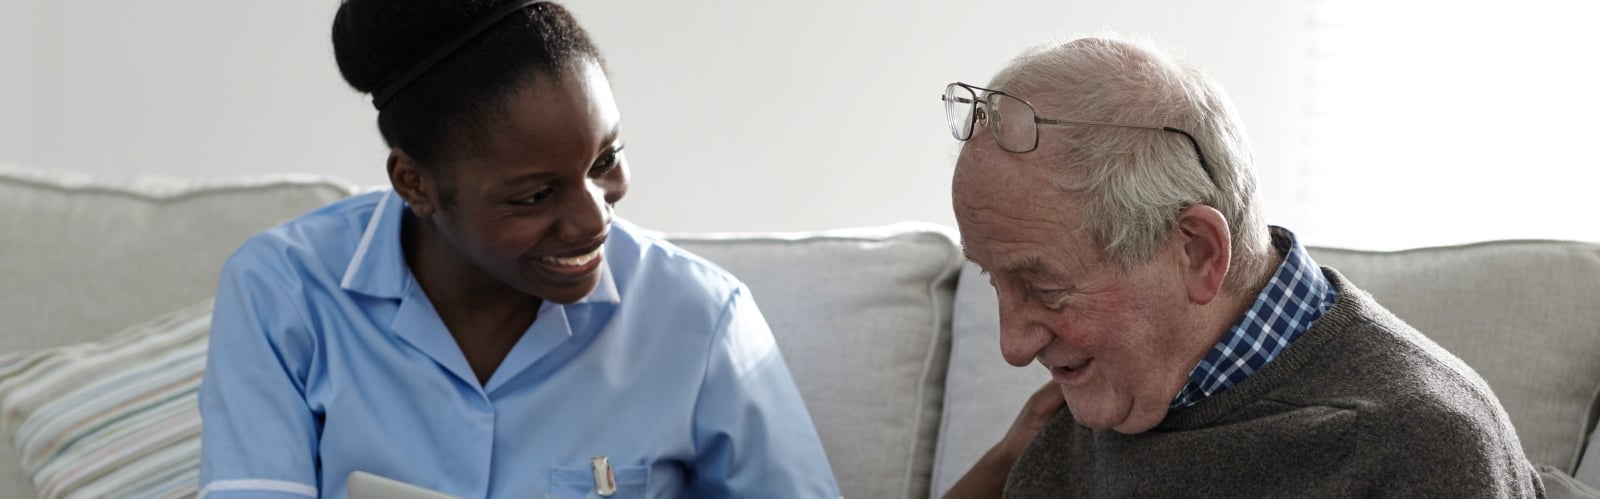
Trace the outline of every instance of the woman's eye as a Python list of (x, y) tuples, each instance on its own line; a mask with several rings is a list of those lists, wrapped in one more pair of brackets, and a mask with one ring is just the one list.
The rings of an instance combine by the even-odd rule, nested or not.
[(622, 150), (622, 146), (618, 146), (605, 154), (592, 166), (590, 172), (591, 176), (599, 176), (611, 170), (619, 163)]
[(552, 195), (554, 191), (552, 188), (546, 187), (534, 193), (533, 195), (513, 200), (511, 203), (516, 205), (529, 206), (537, 205)]

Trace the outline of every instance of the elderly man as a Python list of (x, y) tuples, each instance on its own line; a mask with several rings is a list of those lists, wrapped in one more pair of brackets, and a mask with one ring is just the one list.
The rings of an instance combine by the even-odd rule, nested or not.
[(987, 88), (951, 83), (943, 96), (952, 132), (964, 143), (953, 178), (953, 204), (965, 251), (988, 275), (998, 295), (1002, 355), (1012, 365), (1042, 364), (1054, 380), (1032, 398), (1008, 435), (959, 482), (950, 497), (1033, 497), (1361, 496), (1542, 497), (1544, 488), (1494, 394), (1471, 368), (1401, 321), (1333, 269), (1318, 266), (1290, 230), (1263, 224), (1248, 143), (1227, 98), (1213, 80), (1134, 43), (1089, 37), (1027, 53), (1002, 70)]

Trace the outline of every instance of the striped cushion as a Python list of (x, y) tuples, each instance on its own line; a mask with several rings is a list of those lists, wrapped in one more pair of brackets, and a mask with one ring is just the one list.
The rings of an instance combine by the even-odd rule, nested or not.
[(195, 396), (205, 367), (206, 342), (212, 304), (209, 300), (117, 333), (100, 341), (8, 355), (0, 361), (0, 426), (11, 436), (24, 468), (42, 497), (193, 497), (196, 492), (200, 445), (200, 420)]

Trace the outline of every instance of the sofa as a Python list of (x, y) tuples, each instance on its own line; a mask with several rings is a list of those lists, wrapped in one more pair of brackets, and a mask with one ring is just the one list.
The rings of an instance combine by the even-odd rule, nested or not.
[[(248, 236), (323, 204), (364, 190), (339, 180), (301, 174), (208, 182), (146, 177), (107, 179), (52, 170), (0, 164), (0, 353), (0, 399), (0, 429), (12, 446), (0, 452), (0, 497), (182, 497), (194, 495), (199, 433), (193, 393), (204, 367), (205, 333), (220, 263)], [(747, 283), (766, 316), (804, 397), (846, 498), (938, 498), (1006, 430), (1022, 401), (1049, 377), (1038, 367), (1013, 368), (999, 356), (995, 294), (962, 257), (954, 230), (926, 223), (781, 234), (667, 234), (674, 243), (720, 264)], [(1600, 407), (1600, 245), (1557, 241), (1497, 241), (1385, 253), (1313, 247), (1314, 259), (1336, 269), (1477, 370), (1501, 399), (1531, 460), (1539, 465), (1552, 496), (1594, 496), (1600, 483), (1600, 442), (1593, 434)]]

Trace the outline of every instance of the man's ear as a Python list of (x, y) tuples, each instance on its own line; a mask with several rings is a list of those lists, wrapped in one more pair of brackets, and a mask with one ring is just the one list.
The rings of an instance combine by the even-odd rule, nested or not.
[(1183, 245), (1184, 285), (1191, 301), (1200, 305), (1208, 304), (1219, 295), (1230, 268), (1231, 256), (1231, 239), (1228, 222), (1224, 216), (1212, 206), (1196, 205), (1188, 208), (1179, 214), (1176, 223), (1179, 233), (1177, 237)]
[(414, 160), (403, 149), (392, 149), (387, 161), (387, 172), (392, 186), (400, 197), (406, 201), (415, 215), (426, 218), (439, 208), (437, 185), (430, 176), (425, 174)]

